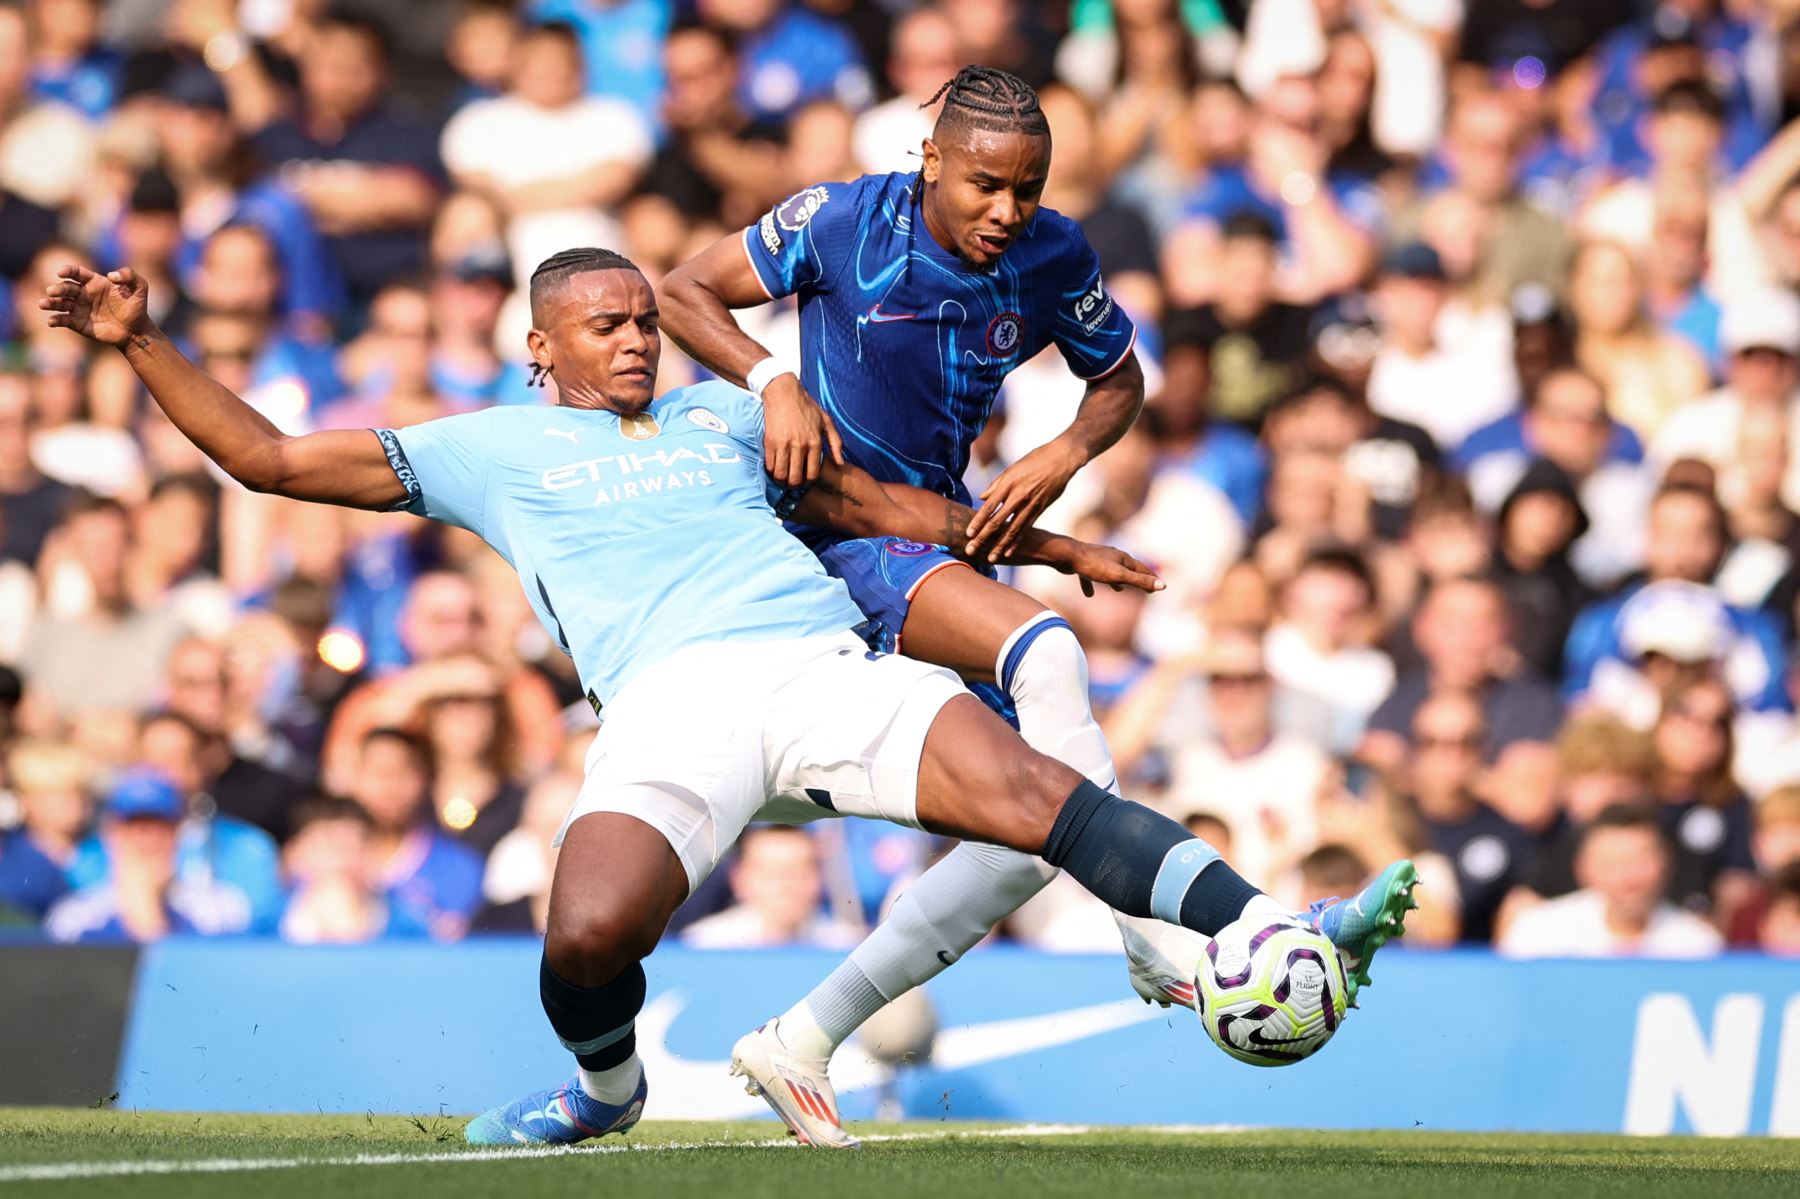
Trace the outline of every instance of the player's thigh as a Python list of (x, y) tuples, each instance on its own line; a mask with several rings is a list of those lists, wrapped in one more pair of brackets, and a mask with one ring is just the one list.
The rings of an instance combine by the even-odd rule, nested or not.
[(917, 771), (916, 812), (922, 826), (935, 832), (999, 844), (1034, 855), (1041, 851), (1064, 801), (1085, 780), (1077, 771), (1028, 747), (1013, 728), (972, 695), (963, 695), (944, 705), (926, 734)]
[(939, 571), (922, 580), (912, 595), (902, 631), (906, 655), (954, 670), (967, 680), (995, 683), (997, 659), (1008, 637), (1022, 625), (1046, 609), (1038, 601), (972, 569)]

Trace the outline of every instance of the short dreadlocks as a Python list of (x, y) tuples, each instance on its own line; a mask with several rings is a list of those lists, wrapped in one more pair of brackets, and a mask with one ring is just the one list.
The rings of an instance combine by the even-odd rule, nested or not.
[(971, 64), (962, 68), (920, 107), (928, 107), (943, 98), (944, 104), (934, 130), (934, 138), (941, 139), (948, 133), (977, 129), (1022, 133), (1029, 136), (1049, 136), (1049, 126), (1035, 90), (1021, 79), (1005, 71)]

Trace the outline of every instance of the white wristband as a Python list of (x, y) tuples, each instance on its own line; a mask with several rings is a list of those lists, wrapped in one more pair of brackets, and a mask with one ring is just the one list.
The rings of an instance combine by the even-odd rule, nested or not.
[(746, 374), (746, 388), (756, 396), (759, 401), (763, 400), (763, 392), (774, 379), (784, 374), (794, 374), (798, 379), (798, 369), (778, 356), (772, 355), (759, 361)]

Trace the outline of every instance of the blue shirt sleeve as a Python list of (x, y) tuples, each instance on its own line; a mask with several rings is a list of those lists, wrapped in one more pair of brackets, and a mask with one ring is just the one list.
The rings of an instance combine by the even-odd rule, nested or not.
[(397, 475), (409, 494), (395, 509), (462, 527), (482, 536), (487, 481), (493, 448), (493, 415), (510, 409), (490, 409), (438, 419), (402, 429), (375, 430)]
[(1136, 343), (1136, 327), (1104, 287), (1098, 257), (1073, 223), (1068, 223), (1074, 249), (1054, 311), (1051, 335), (1071, 370), (1081, 378), (1092, 380), (1105, 376), (1120, 365)]
[(778, 204), (743, 233), (746, 255), (771, 299), (789, 295), (804, 289), (826, 291), (849, 256), (859, 208), (856, 184), (820, 184), (806, 188)]

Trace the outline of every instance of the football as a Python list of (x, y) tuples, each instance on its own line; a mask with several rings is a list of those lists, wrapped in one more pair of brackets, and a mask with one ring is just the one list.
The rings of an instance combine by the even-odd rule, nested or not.
[(1288, 1065), (1311, 1056), (1333, 1036), (1345, 1017), (1349, 996), (1347, 977), (1335, 949), (1327, 939), (1299, 920), (1260, 917), (1235, 920), (1214, 937), (1197, 966), (1196, 1009), (1209, 1037), (1226, 1053), (1246, 1063), (1264, 1066)]

